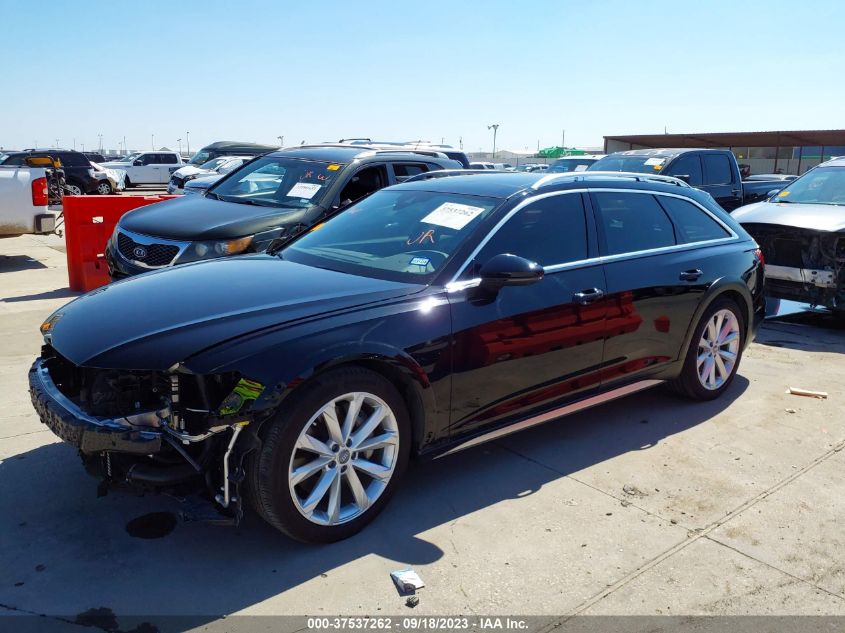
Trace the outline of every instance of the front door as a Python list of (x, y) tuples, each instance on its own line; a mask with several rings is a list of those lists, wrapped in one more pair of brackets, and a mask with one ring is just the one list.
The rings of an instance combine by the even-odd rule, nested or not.
[(701, 188), (711, 194), (714, 198), (726, 211), (730, 212), (742, 205), (742, 187), (739, 174), (734, 172), (732, 161), (726, 154), (708, 153), (702, 153), (701, 158), (703, 169), (704, 182)]
[(472, 288), (450, 293), (453, 327), (453, 371), (451, 435), (456, 436), (507, 423), (511, 418), (546, 409), (596, 388), (600, 382), (606, 307), (602, 295), (605, 289), (604, 273), (597, 257), (597, 244), (593, 222), (585, 207), (583, 194), (578, 192), (558, 192), (533, 200), (515, 212), (481, 249), (462, 278), (476, 278), (480, 265), (502, 252), (519, 255), (544, 265), (546, 276), (534, 285), (502, 288), (493, 298)]

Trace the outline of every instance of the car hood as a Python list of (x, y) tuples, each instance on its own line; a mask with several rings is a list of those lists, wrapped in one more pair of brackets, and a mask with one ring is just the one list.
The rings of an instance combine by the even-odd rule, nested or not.
[(362, 306), (421, 291), (424, 286), (367, 278), (293, 263), (268, 255), (251, 255), (186, 265), (142, 275), (99, 288), (67, 304), (52, 315), (51, 344), (58, 353), (77, 365), (118, 369), (163, 370), (217, 344), (263, 329), (312, 318), (341, 310)]
[(172, 176), (175, 176), (183, 178), (190, 175), (200, 174), (203, 175), (214, 173), (213, 170), (204, 169), (194, 166), (186, 166), (180, 168), (173, 172)]
[(276, 227), (291, 221), (298, 221), (304, 210), (263, 207), (217, 200), (201, 196), (185, 196), (138, 208), (122, 216), (119, 222), (119, 228), (144, 235), (174, 240), (196, 240), (229, 239), (250, 235)]
[(744, 206), (734, 211), (730, 216), (741, 224), (768, 224), (788, 226), (804, 229), (832, 232), (845, 230), (845, 206), (836, 205), (789, 203), (761, 202)]
[(207, 190), (210, 186), (222, 178), (222, 174), (213, 174), (215, 175), (202, 176), (185, 183), (185, 189), (192, 189), (197, 190), (194, 192), (199, 192)]

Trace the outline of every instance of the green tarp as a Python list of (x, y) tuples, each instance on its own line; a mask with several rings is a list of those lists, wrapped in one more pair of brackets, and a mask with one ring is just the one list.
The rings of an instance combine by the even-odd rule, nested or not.
[(564, 156), (574, 156), (585, 155), (587, 152), (577, 149), (558, 146), (544, 148), (538, 151), (537, 157), (550, 158), (558, 158)]

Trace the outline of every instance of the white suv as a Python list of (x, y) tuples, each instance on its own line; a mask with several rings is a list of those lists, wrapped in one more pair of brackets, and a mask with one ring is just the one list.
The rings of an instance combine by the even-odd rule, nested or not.
[(149, 151), (147, 152), (136, 152), (119, 161), (103, 163), (104, 167), (112, 169), (120, 169), (126, 172), (125, 184), (127, 188), (134, 185), (143, 184), (164, 184), (169, 182), (172, 173), (184, 165), (182, 158), (177, 152), (167, 151)]

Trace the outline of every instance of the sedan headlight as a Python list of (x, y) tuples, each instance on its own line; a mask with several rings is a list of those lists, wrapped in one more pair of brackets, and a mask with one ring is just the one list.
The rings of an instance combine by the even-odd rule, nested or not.
[(183, 182), (187, 182), (191, 180), (193, 180), (199, 177), (201, 175), (197, 173), (198, 174), (190, 174), (183, 177)]
[(198, 241), (192, 242), (179, 258), (177, 263), (183, 263), (216, 258), (238, 254), (247, 250), (253, 242), (254, 236), (251, 235), (231, 240), (220, 240)]

